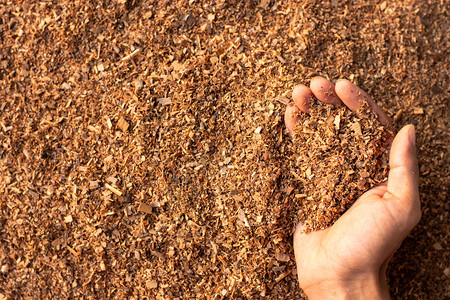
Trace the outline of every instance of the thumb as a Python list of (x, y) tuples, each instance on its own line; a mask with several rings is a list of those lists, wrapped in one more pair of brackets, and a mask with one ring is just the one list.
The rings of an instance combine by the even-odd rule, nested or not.
[(389, 172), (387, 188), (389, 192), (397, 197), (401, 203), (401, 205), (414, 206), (416, 201), (419, 204), (418, 180), (418, 168), (416, 156), (415, 137), (415, 129), (413, 125), (407, 125), (401, 129), (395, 137), (392, 144), (390, 152), (390, 170)]

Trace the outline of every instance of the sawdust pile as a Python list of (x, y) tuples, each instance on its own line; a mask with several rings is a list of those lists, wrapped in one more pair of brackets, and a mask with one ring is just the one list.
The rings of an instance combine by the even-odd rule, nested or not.
[(298, 121), (294, 129), (293, 138), (296, 168), (290, 171), (301, 185), (302, 194), (296, 194), (295, 198), (301, 202), (300, 219), (304, 224), (305, 232), (323, 229), (333, 224), (345, 210), (351, 206), (358, 196), (374, 186), (386, 180), (388, 169), (388, 144), (392, 139), (392, 132), (378, 121), (376, 114), (370, 109), (367, 101), (362, 101), (357, 112), (353, 112), (344, 105), (336, 106), (322, 104), (319, 100), (312, 104), (308, 113), (300, 113)]
[(304, 295), (298, 286), (291, 238), (302, 205), (294, 196), (303, 193), (289, 170), (295, 169), (294, 144), (285, 131), (283, 116), (294, 86), (319, 75), (330, 79), (347, 78), (366, 91), (399, 127), (412, 122), (416, 125), (423, 219), (394, 256), (388, 272), (392, 295), (405, 299), (446, 299), (450, 269), (448, 181), (449, 60), (448, 7), (441, 1), (255, 1), (66, 0), (50, 1), (17, 0), (0, 2), (0, 298), (51, 298), (250, 299), (302, 299)]

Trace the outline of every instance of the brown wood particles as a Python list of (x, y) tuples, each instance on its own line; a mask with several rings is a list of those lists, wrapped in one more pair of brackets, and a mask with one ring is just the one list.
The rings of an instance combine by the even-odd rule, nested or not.
[(299, 182), (299, 189), (302, 193), (294, 195), (300, 203), (299, 217), (304, 225), (304, 232), (323, 229), (333, 224), (353, 203), (364, 192), (386, 180), (388, 171), (388, 151), (389, 143), (392, 139), (392, 132), (378, 121), (376, 114), (370, 108), (366, 101), (362, 101), (357, 113), (352, 112), (344, 105), (339, 106), (327, 105), (315, 100), (308, 113), (300, 113), (298, 121), (294, 129), (293, 138), (296, 168), (290, 171), (294, 180)]
[(45, 298), (190, 299), (305, 299), (297, 280), (291, 236), (303, 205), (295, 195), (305, 194), (291, 170), (299, 168), (295, 159), (297, 146), (285, 130), (283, 116), (294, 87), (320, 75), (332, 80), (346, 77), (368, 93), (393, 121), (396, 130), (409, 123), (415, 123), (420, 171), (420, 194), (423, 211), (422, 220), (393, 257), (388, 273), (392, 296), (402, 299), (443, 299), (449, 297), (449, 154), (449, 66), (448, 4), (444, 1), (401, 0), (393, 1), (306, 1), (104, 0), (60, 0), (54, 1), (0, 0), (0, 299)]

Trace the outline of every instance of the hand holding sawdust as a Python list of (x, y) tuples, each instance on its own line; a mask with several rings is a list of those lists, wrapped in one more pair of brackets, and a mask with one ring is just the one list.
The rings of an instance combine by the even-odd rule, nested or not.
[[(309, 219), (298, 225), (294, 237), (294, 248), (300, 285), (311, 299), (323, 299), (340, 296), (354, 298), (381, 299), (390, 297), (385, 278), (388, 261), (410, 231), (419, 222), (421, 214), (417, 178), (418, 170), (415, 152), (415, 131), (411, 124), (401, 129), (392, 142), (389, 157), (389, 172), (387, 182), (380, 183), (363, 194), (350, 207), (332, 226), (319, 231), (309, 232), (322, 228)], [(316, 97), (321, 103), (336, 105), (343, 104), (356, 114), (352, 116), (347, 112), (340, 110), (338, 118), (344, 117), (353, 122), (364, 123), (364, 117), (368, 117), (367, 110), (361, 109), (366, 102), (376, 115), (380, 123), (390, 127), (389, 120), (383, 112), (366, 93), (347, 80), (339, 80), (335, 86), (329, 81), (323, 78), (314, 78), (311, 82), (310, 88), (301, 85), (296, 87), (293, 92), (295, 105), (286, 109), (286, 127), (293, 134), (295, 143), (296, 131), (298, 136), (313, 135), (310, 131), (314, 127), (323, 134), (322, 127), (334, 125), (335, 117), (332, 121), (326, 110), (310, 107), (310, 99)], [(363, 178), (376, 184), (377, 174), (358, 174), (358, 179)], [(329, 203), (320, 209), (314, 208), (308, 212), (317, 214), (312, 217), (322, 215), (316, 212), (324, 211), (324, 207), (337, 207), (339, 203)], [(311, 113), (311, 117), (319, 120), (318, 115), (325, 117), (316, 124), (308, 123), (307, 113)], [(339, 199), (335, 193), (321, 193), (313, 195), (324, 195), (328, 200)], [(354, 144), (348, 144), (342, 148), (360, 149)], [(325, 185), (319, 179), (317, 189), (326, 189)], [(338, 181), (333, 183), (335, 188), (344, 177), (339, 177)], [(328, 135), (344, 134), (338, 130)], [(359, 183), (359, 188), (365, 189), (365, 183)], [(310, 152), (314, 152), (313, 149), (299, 147)], [(362, 134), (358, 127), (353, 133)], [(358, 162), (361, 157), (357, 154), (354, 158)], [(312, 141), (318, 143), (313, 138), (302, 142)], [(307, 175), (311, 176), (313, 171), (309, 171)], [(325, 150), (333, 151), (333, 147)], [(340, 191), (345, 194), (345, 188)], [(348, 172), (351, 168), (343, 169)], [(356, 169), (366, 166), (360, 165)], [(320, 218), (320, 222), (327, 222)], [(345, 154), (352, 155), (351, 151)], [(314, 190), (306, 188), (309, 192)], [(328, 172), (334, 171), (329, 168)]]
[[(352, 111), (347, 106), (340, 104), (332, 105), (316, 100), (308, 93), (303, 96), (310, 97), (307, 104), (311, 106), (306, 113), (300, 113), (290, 117), (296, 119), (296, 123), (292, 131), (294, 153), (292, 157), (294, 163), (290, 171), (293, 181), (297, 183), (302, 193), (294, 195), (300, 204), (299, 217), (306, 232), (323, 229), (330, 226), (356, 201), (357, 197), (374, 186), (386, 181), (388, 169), (388, 149), (392, 140), (392, 134), (388, 122), (382, 123), (365, 98), (361, 99), (356, 111)], [(332, 95), (328, 89), (326, 96)]]

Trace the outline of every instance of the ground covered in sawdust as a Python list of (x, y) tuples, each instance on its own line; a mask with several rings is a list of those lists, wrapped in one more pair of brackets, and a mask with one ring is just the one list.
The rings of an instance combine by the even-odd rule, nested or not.
[(0, 1), (0, 298), (129, 297), (159, 299), (207, 299), (303, 299), (303, 295), (298, 286), (291, 239), (299, 208), (291, 183), (292, 142), (284, 128), (283, 114), (294, 86), (318, 75), (334, 79), (347, 77), (370, 94), (392, 119), (396, 130), (408, 123), (416, 124), (423, 218), (395, 255), (388, 271), (392, 295), (404, 299), (441, 299), (449, 297), (450, 255), (448, 237), (449, 225), (449, 57), (448, 8), (443, 1), (330, 1), (149, 1), (145, 0), (57, 1), (18, 1)]

